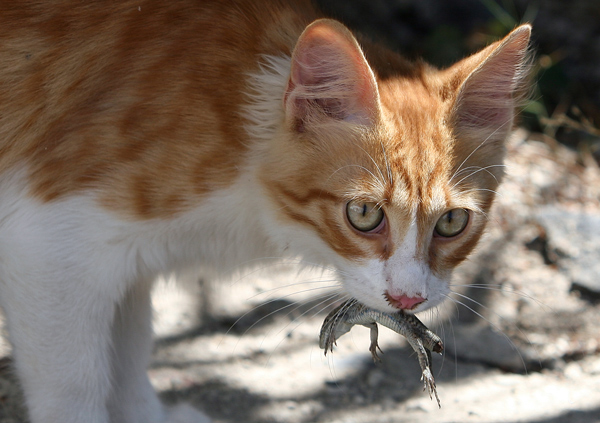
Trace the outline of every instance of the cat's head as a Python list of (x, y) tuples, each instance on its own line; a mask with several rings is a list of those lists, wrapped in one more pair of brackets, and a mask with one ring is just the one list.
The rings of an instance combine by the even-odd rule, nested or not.
[(295, 45), (281, 103), (284, 107), (261, 175), (273, 202), (275, 217), (285, 228), (279, 236), (294, 252), (308, 257), (309, 261), (331, 263), (337, 268), (347, 293), (369, 306), (384, 311), (401, 309), (421, 311), (439, 304), (448, 294), (451, 271), (468, 256), (478, 241), (484, 229), (495, 191), (503, 175), (504, 142), (512, 127), (516, 108), (522, 96), (527, 69), (528, 47), (531, 29), (528, 25), (520, 26), (502, 40), (442, 71), (423, 65), (410, 65), (394, 54), (368, 47), (363, 51), (354, 37), (343, 25), (331, 20), (319, 20), (306, 28)]

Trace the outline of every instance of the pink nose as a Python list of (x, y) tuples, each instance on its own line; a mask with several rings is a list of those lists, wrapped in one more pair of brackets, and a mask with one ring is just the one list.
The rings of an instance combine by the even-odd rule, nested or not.
[(409, 297), (405, 294), (399, 295), (393, 295), (386, 292), (385, 295), (386, 298), (391, 305), (399, 309), (406, 310), (412, 310), (418, 305), (424, 302), (426, 300), (419, 296), (413, 297)]

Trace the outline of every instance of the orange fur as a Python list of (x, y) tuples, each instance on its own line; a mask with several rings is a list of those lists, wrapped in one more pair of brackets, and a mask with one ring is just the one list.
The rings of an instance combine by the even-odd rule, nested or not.
[[(124, 1), (113, 3), (82, 3), (77, 1), (25, 2), (0, 4), (0, 140), (2, 148), (0, 172), (24, 161), (31, 168), (31, 194), (48, 201), (88, 189), (100, 190), (105, 206), (139, 219), (167, 217), (192, 206), (206, 193), (230, 184), (244, 155), (247, 141), (239, 111), (245, 100), (245, 74), (258, 68), (258, 54), (290, 52), (295, 36), (312, 17), (309, 7), (304, 10), (306, 17), (276, 3), (263, 8), (250, 1), (231, 1), (225, 8), (220, 1), (184, 2)], [(290, 30), (281, 31), (281, 23)]]
[[(407, 62), (399, 56), (363, 40), (364, 55), (351, 33), (339, 24), (327, 20), (302, 33), (319, 14), (308, 3), (271, 0), (259, 5), (249, 0), (188, 2), (123, 1), (108, 4), (71, 1), (6, 3), (0, 6), (0, 173), (23, 164), (29, 168), (30, 194), (46, 202), (90, 190), (98, 192), (101, 206), (132, 219), (170, 218), (201, 203), (206, 194), (231, 185), (257, 147), (244, 112), (252, 100), (251, 75), (259, 73), (262, 56), (292, 56), (292, 75), (280, 101), (283, 108), (290, 95), (301, 103), (288, 104), (288, 116), (299, 116), (290, 110), (302, 103), (305, 128), (288, 122), (266, 146), (260, 166), (260, 178), (275, 204), (282, 208), (278, 216), (312, 228), (336, 251), (349, 259), (391, 256), (415, 210), (422, 241), (419, 251), (439, 273), (463, 260), (479, 238), (485, 219), (481, 217), (464, 239), (449, 243), (429, 239), (435, 221), (450, 208), (465, 207), (480, 216), (488, 210), (501, 172), (495, 167), (469, 178), (452, 176), (466, 166), (493, 166), (501, 164), (503, 147), (500, 141), (478, 148), (485, 130), (463, 108), (481, 109), (494, 87), (494, 69), (504, 69), (502, 97), (512, 124), (514, 81), (520, 85), (522, 71), (501, 63), (485, 68), (486, 61), (523, 62), (527, 41), (523, 35), (499, 56), (499, 42), (445, 71)], [(296, 44), (303, 33), (304, 44), (321, 43), (327, 56), (336, 51), (349, 60), (338, 70), (336, 61), (318, 63), (345, 75), (334, 101), (348, 95), (354, 103), (333, 111), (333, 102), (317, 105), (298, 92), (295, 60), (305, 60), (308, 49)], [(356, 234), (344, 219), (343, 204), (354, 197), (382, 204), (389, 218), (389, 228), (381, 234)], [(367, 118), (339, 124), (342, 114)], [(321, 83), (332, 83), (328, 76)]]

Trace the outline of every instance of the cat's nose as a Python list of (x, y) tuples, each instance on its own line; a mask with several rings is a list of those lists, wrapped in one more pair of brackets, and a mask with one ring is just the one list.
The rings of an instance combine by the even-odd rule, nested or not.
[(394, 307), (404, 310), (412, 310), (417, 306), (426, 300), (420, 296), (410, 297), (404, 294), (400, 295), (393, 295), (386, 291), (385, 296), (388, 302)]

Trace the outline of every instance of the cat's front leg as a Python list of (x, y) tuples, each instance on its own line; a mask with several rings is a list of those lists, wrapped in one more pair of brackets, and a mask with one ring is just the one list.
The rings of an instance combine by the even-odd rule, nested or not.
[(145, 281), (141, 281), (130, 290), (117, 309), (113, 327), (113, 366), (114, 372), (113, 383), (114, 387), (109, 403), (109, 409), (112, 423), (210, 423), (210, 419), (190, 406), (180, 405), (164, 411), (147, 375), (147, 368), (151, 359), (152, 337), (151, 319), (152, 315), (150, 292), (151, 284)]
[(117, 308), (113, 325), (113, 341), (112, 356), (113, 378), (113, 390), (108, 404), (112, 423), (161, 423), (165, 422), (165, 416), (159, 400), (147, 376), (147, 367), (150, 361), (152, 342), (152, 334), (151, 321), (152, 314), (150, 296), (151, 283), (142, 281), (130, 289), (127, 295)]

